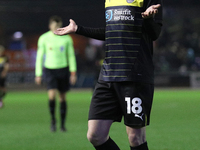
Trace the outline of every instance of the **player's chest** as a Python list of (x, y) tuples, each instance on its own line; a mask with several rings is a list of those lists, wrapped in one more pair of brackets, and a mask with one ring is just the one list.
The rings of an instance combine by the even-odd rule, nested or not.
[(46, 51), (51, 52), (58, 53), (56, 52), (61, 52), (61, 53), (66, 51), (66, 47), (67, 45), (66, 41), (62, 40), (55, 39), (51, 38), (53, 39), (48, 39), (45, 43), (45, 47)]
[(141, 13), (142, 13), (144, 8), (143, 7), (144, 0), (106, 0), (105, 7), (106, 7), (105, 10), (106, 10), (105, 13), (106, 23), (109, 24), (113, 25), (114, 24), (118, 24), (120, 23), (121, 25), (125, 23), (126, 24), (133, 24), (140, 25), (143, 19), (142, 18)]
[(3, 64), (5, 64), (6, 60), (6, 58), (2, 57), (0, 57), (0, 62), (1, 66)]

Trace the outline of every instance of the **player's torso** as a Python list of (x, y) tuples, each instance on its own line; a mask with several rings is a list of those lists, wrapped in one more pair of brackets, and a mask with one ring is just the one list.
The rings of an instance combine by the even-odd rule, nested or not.
[(56, 56), (60, 56), (64, 54), (66, 54), (67, 50), (67, 44), (68, 36), (59, 36), (55, 35), (52, 33), (48, 32), (44, 40), (45, 51), (46, 55), (52, 55), (56, 57)]
[(5, 64), (8, 60), (9, 59), (5, 56), (0, 56), (0, 71), (1, 73), (3, 69)]
[(142, 34), (142, 29), (143, 19), (141, 15), (144, 9), (143, 6), (144, 0), (106, 0), (105, 5), (106, 13), (105, 11), (106, 19), (106, 56), (103, 67), (103, 76), (104, 80), (113, 81), (123, 81), (128, 79), (132, 75), (135, 70), (133, 69), (137, 58), (138, 52), (140, 51), (140, 47)]
[(63, 36), (59, 36), (55, 35), (50, 31), (46, 33), (43, 38), (44, 42), (45, 56), (45, 67), (51, 69), (56, 69), (66, 67), (68, 63), (66, 62), (68, 61), (67, 58), (68, 49), (69, 39), (70, 38), (69, 35)]
[(5, 56), (0, 56), (0, 67), (3, 67), (7, 61), (9, 59)]

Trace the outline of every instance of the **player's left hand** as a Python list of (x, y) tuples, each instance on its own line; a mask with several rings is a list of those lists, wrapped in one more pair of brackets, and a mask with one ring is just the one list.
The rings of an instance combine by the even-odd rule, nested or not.
[(2, 72), (1, 75), (2, 78), (5, 78), (7, 74), (8, 73)]
[(54, 34), (62, 36), (62, 35), (66, 35), (71, 33), (75, 33), (77, 31), (78, 27), (74, 20), (70, 19), (70, 24), (67, 26), (62, 28), (58, 28), (55, 32), (54, 30)]
[(35, 82), (37, 85), (41, 85), (42, 81), (42, 77), (38, 76), (36, 77), (35, 78)]
[(70, 76), (70, 83), (71, 85), (75, 85), (75, 84), (77, 80), (77, 76), (74, 74)]
[(158, 8), (162, 6), (159, 4), (156, 5), (153, 5), (148, 8), (147, 9), (145, 12), (141, 13), (142, 17), (145, 19), (154, 17), (154, 15), (158, 13)]

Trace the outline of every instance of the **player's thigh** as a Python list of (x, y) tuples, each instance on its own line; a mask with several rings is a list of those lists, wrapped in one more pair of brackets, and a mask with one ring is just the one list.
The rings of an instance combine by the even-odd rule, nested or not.
[(59, 90), (59, 94), (60, 102), (67, 100), (66, 99), (66, 93), (68, 92), (60, 92)]
[(54, 89), (49, 89), (48, 92), (48, 96), (50, 100), (54, 100), (56, 96), (56, 91), (58, 90)]
[(149, 125), (151, 108), (153, 99), (154, 87), (152, 84), (139, 83), (133, 82), (125, 82), (121, 83), (117, 83), (115, 86), (115, 88), (119, 98), (122, 110), (123, 110), (124, 120), (125, 125), (136, 128), (139, 128)]
[(109, 133), (110, 128), (113, 122), (113, 120), (89, 120), (88, 123), (88, 132), (87, 134), (88, 138), (94, 137), (95, 139), (95, 137), (98, 138), (107, 138)]
[(45, 81), (47, 85), (47, 88), (48, 90), (53, 89), (57, 89), (57, 85), (58, 87), (57, 83), (58, 85), (55, 73), (55, 70), (51, 69), (49, 69), (45, 68)]
[(69, 76), (70, 75), (68, 67), (60, 69), (57, 70), (57, 75), (56, 79), (57, 77), (58, 89), (60, 93), (64, 93), (68, 91), (70, 89)]
[(90, 106), (89, 115), (89, 120), (111, 120), (120, 122), (122, 117), (122, 112), (120, 108), (120, 104), (114, 91), (112, 84), (107, 82), (98, 81), (95, 87), (93, 95)]
[(0, 88), (3, 88), (1, 89), (5, 88), (5, 86), (6, 78), (1, 78), (0, 76)]

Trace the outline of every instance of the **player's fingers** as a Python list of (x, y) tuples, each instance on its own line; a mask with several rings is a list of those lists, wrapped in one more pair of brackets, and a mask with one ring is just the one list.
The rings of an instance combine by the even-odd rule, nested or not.
[(65, 27), (61, 28), (58, 28), (57, 31), (61, 31), (65, 29)]
[(53, 34), (60, 35), (61, 32), (57, 30), (53, 32), (55, 33)]
[(75, 23), (74, 20), (70, 19), (70, 21), (69, 19), (70, 23)]
[(157, 13), (159, 11), (157, 10), (152, 10), (151, 15), (152, 13), (152, 15)]
[(65, 28), (60, 28), (56, 30), (55, 29), (54, 34), (60, 35), (63, 35), (65, 31)]
[(146, 18), (147, 16), (146, 12), (145, 14), (144, 12), (142, 15), (143, 18)]
[(153, 9), (157, 9), (162, 6), (159, 4), (155, 5), (153, 5)]

